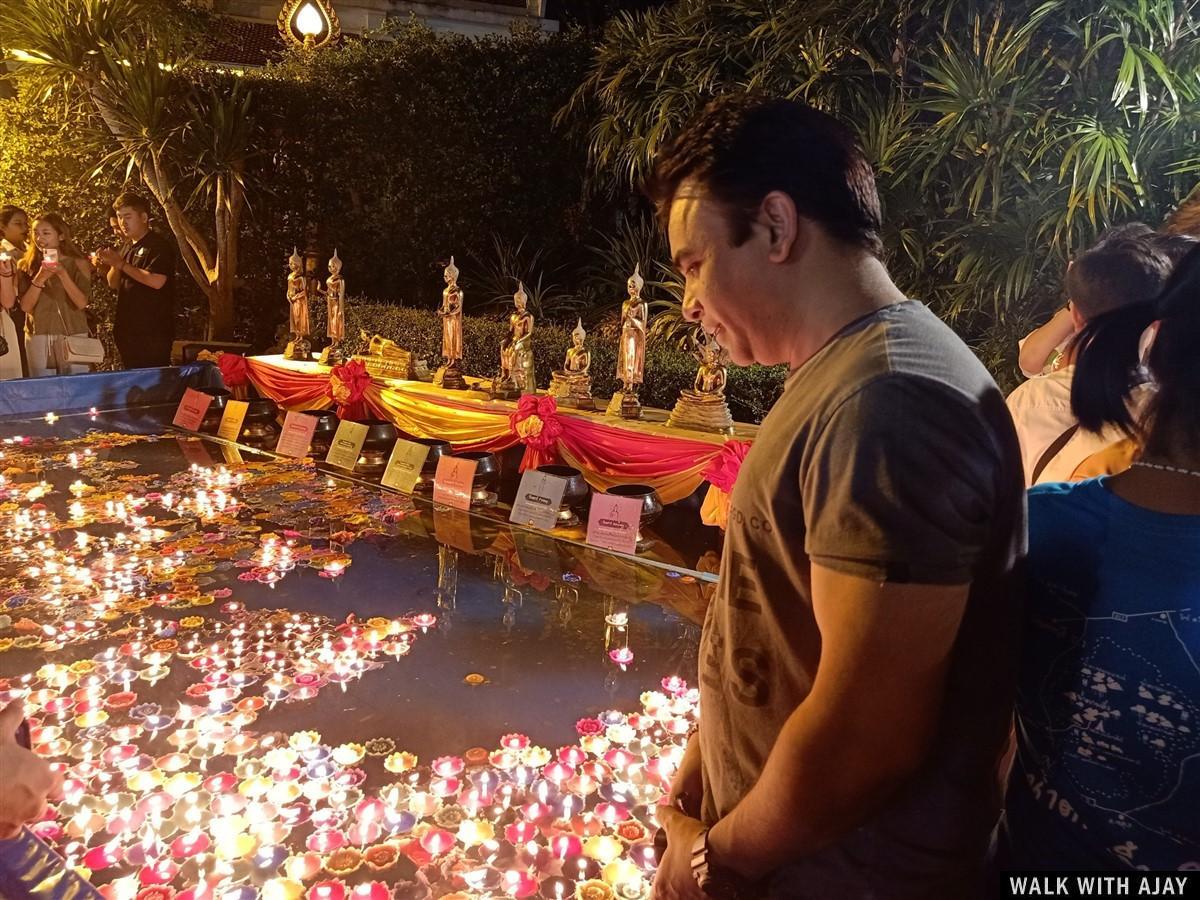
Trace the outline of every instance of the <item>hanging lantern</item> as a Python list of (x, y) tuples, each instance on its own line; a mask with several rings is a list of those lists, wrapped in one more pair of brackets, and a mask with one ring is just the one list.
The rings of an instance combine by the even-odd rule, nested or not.
[(288, 0), (284, 4), (277, 22), (280, 33), (288, 43), (308, 49), (315, 49), (334, 43), (340, 35), (340, 24), (336, 13), (328, 0)]

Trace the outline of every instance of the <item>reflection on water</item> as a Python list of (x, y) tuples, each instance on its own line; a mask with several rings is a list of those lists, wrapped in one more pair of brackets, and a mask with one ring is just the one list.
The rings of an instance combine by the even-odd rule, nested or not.
[[(454, 881), (426, 864), (487, 845), (478, 878), (579, 881), (595, 876), (635, 897), (645, 886), (645, 859), (627, 856), (638, 842), (583, 845), (652, 822), (651, 806), (677, 762), (695, 698), (679, 680), (677, 695), (659, 687), (666, 675), (694, 681), (698, 630), (711, 586), (684, 572), (638, 564), (576, 544), (314, 474), (311, 469), (188, 438), (138, 438), (109, 433), (66, 441), (31, 439), (3, 444), (0, 514), (10, 538), (0, 551), (0, 694), (27, 692), (39, 751), (72, 768), (61, 815), (39, 829), (100, 882), (194, 886), (202, 870), (256, 891), (274, 877), (331, 872), (330, 859), (342, 844), (403, 849), (404, 861), (384, 880), (429, 880), (443, 894)], [(511, 857), (527, 836), (552, 841), (554, 833), (577, 838), (552, 866)], [(541, 782), (530, 803), (566, 805), (558, 831), (518, 803)], [(574, 781), (545, 781), (541, 746), (564, 755)], [(525, 742), (515, 757), (480, 758), (507, 734)], [(475, 768), (441, 777), (426, 766), (465, 755)], [(515, 829), (516, 843), (475, 841), (487, 829)], [(55, 434), (78, 427), (66, 418), (23, 430)], [(508, 802), (492, 805), (492, 777), (506, 785)], [(475, 812), (456, 813), (474, 790)], [(408, 793), (377, 793), (392, 780)], [(465, 835), (456, 816), (478, 822)]]

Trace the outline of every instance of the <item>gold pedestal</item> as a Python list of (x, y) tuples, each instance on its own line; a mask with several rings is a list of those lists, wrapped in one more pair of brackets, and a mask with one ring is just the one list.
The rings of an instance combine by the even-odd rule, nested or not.
[(318, 358), (318, 363), (322, 365), (331, 367), (340, 365), (345, 362), (345, 357), (335, 341), (326, 346), (321, 352)]
[(311, 344), (306, 336), (301, 336), (294, 339), (288, 343), (283, 354), (285, 359), (292, 360), (311, 361)]
[(642, 415), (642, 407), (635, 392), (617, 391), (613, 396), (606, 411), (606, 415), (632, 420), (640, 419)]
[(440, 367), (435, 376), (434, 383), (446, 389), (453, 390), (467, 390), (467, 385), (456, 360), (448, 366)]
[(684, 390), (681, 395), (668, 419), (668, 426), (719, 433), (731, 433), (733, 429), (733, 420), (725, 399), (718, 395), (704, 395), (697, 392)]
[(563, 407), (590, 411), (595, 409), (595, 404), (590, 391), (590, 377), (558, 372), (553, 372), (548, 392)]

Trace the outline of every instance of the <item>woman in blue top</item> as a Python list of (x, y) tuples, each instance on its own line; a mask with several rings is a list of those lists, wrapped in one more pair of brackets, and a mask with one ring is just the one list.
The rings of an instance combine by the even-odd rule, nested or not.
[[(1123, 474), (1072, 484), (1046, 484), (1029, 491), (1030, 588), (1017, 711), (1017, 754), (1009, 786), (1000, 862), (1009, 869), (1179, 869), (1200, 867), (1200, 250), (1193, 250), (1180, 262), (1161, 297), (1098, 317), (1083, 330), (1071, 403), (1082, 426), (1094, 430), (1111, 423), (1138, 437), (1141, 457)], [(1138, 364), (1138, 339), (1154, 322), (1159, 327), (1146, 364), (1157, 391), (1143, 421), (1133, 423), (1126, 404), (1131, 388), (1146, 376)]]

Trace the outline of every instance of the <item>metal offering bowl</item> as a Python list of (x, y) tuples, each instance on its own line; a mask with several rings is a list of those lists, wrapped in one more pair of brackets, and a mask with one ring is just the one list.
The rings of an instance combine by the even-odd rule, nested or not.
[(640, 528), (644, 528), (655, 521), (661, 514), (664, 507), (654, 488), (648, 485), (640, 484), (615, 485), (607, 491), (611, 494), (626, 497), (639, 497), (642, 501), (640, 523)]

